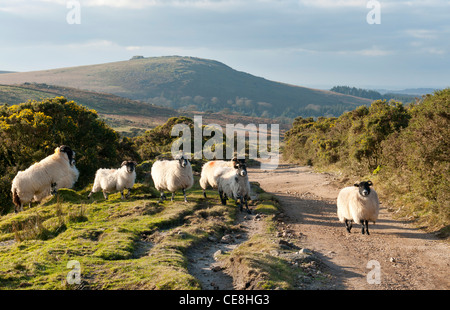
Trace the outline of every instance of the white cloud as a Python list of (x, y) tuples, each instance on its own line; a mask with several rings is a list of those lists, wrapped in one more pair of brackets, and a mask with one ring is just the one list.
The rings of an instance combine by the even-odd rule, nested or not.
[[(81, 4), (84, 5), (94, 7), (112, 7), (116, 8), (139, 9), (158, 6), (161, 7), (183, 7), (206, 8), (221, 8), (232, 5), (243, 4), (255, 1), (233, 0), (81, 0)], [(56, 1), (61, 1), (59, 0), (53, 0)]]
[(430, 48), (421, 49), (425, 52), (431, 54), (438, 55), (442, 55), (446, 54), (446, 51), (444, 50), (443, 49), (430, 47)]
[(140, 46), (128, 46), (124, 48), (128, 51), (136, 51), (142, 49), (142, 47)]
[(404, 32), (409, 36), (420, 39), (437, 39), (438, 37), (438, 33), (436, 30), (420, 29), (408, 29)]
[(300, 5), (316, 7), (323, 8), (328, 8), (349, 7), (358, 7), (365, 8), (368, 1), (364, 0), (299, 0)]
[(374, 57), (381, 56), (385, 56), (393, 54), (393, 52), (391, 51), (380, 49), (376, 47), (373, 47), (373, 48), (356, 51), (354, 53), (359, 55), (372, 57), (373, 55)]

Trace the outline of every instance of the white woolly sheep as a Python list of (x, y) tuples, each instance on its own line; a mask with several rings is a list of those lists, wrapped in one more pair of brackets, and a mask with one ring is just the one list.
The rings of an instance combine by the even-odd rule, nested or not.
[(48, 196), (56, 193), (59, 188), (72, 188), (79, 176), (79, 172), (75, 166), (75, 152), (69, 147), (64, 145), (55, 149), (55, 153), (32, 165), (24, 171), (19, 171), (13, 180), (11, 189), (13, 198), (13, 202), (15, 205), (15, 212), (23, 211), (23, 204), (31, 204), (31, 201), (39, 201)]
[(105, 199), (108, 199), (108, 193), (112, 193), (117, 191), (121, 191), (121, 198), (125, 200), (124, 191), (126, 189), (128, 189), (126, 196), (127, 199), (130, 195), (131, 190), (135, 183), (136, 175), (135, 167), (138, 164), (134, 161), (123, 161), (120, 169), (98, 169), (95, 176), (93, 188), (88, 196), (89, 199), (92, 194), (97, 192), (102, 191)]
[(158, 160), (152, 165), (151, 172), (152, 179), (153, 179), (155, 188), (161, 193), (160, 202), (164, 201), (166, 198), (164, 191), (168, 191), (172, 193), (171, 201), (173, 201), (175, 192), (181, 189), (183, 193), (185, 202), (187, 203), (186, 190), (191, 188), (194, 183), (192, 168), (190, 162), (185, 158), (182, 155), (180, 159), (170, 160)]
[(376, 191), (372, 188), (369, 187), (373, 185), (371, 181), (356, 183), (351, 187), (345, 187), (339, 192), (337, 200), (337, 212), (339, 221), (345, 223), (346, 229), (350, 233), (352, 226), (352, 221), (356, 223), (361, 223), (362, 227), (362, 234), (367, 233), (369, 236), (368, 223), (370, 221), (374, 222), (377, 220), (379, 212), (379, 200)]
[(242, 212), (244, 204), (247, 212), (251, 213), (248, 207), (248, 200), (250, 196), (250, 185), (249, 181), (246, 167), (245, 160), (238, 160), (232, 168), (228, 167), (223, 167), (215, 170), (214, 175), (217, 181), (219, 194), (222, 204), (225, 205), (228, 197), (231, 197), (235, 200), (239, 207)]
[(217, 189), (218, 185), (217, 182), (217, 178), (214, 174), (216, 170), (221, 168), (228, 167), (234, 167), (237, 161), (237, 158), (234, 158), (230, 161), (226, 161), (220, 160), (210, 161), (204, 164), (202, 168), (201, 176), (199, 182), (200, 185), (203, 190), (203, 194), (204, 198), (207, 198), (206, 194), (206, 190), (210, 185), (213, 189)]

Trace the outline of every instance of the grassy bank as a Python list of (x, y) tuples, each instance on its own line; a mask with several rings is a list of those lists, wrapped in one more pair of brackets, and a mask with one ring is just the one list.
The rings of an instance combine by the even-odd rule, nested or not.
[[(189, 203), (184, 203), (181, 195), (176, 195), (174, 202), (157, 203), (157, 193), (149, 186), (136, 183), (131, 199), (122, 202), (119, 193), (111, 195), (106, 202), (100, 192), (91, 200), (86, 199), (89, 188), (77, 192), (70, 190), (60, 190), (58, 195), (49, 199), (41, 204), (18, 214), (11, 213), (0, 218), (0, 289), (108, 289), (160, 289), (175, 290), (184, 289), (193, 290), (202, 289), (199, 281), (188, 272), (188, 260), (186, 254), (189, 248), (212, 237), (219, 239), (227, 231), (236, 230), (235, 222), (238, 209), (231, 203), (224, 207), (213, 190), (208, 193), (209, 199), (204, 199), (198, 184), (188, 194)], [(276, 217), (278, 205), (271, 195), (264, 193), (256, 184), (252, 188), (259, 193), (259, 199), (251, 202), (252, 211), (261, 215), (264, 229), (232, 251), (221, 258), (228, 261), (229, 272), (241, 278), (234, 280), (248, 283), (246, 289), (295, 289), (296, 273), (302, 274), (301, 268), (293, 269), (291, 261), (281, 258), (277, 253), (281, 250), (276, 235)], [(68, 267), (68, 261), (78, 261), (81, 269), (81, 283), (71, 285), (66, 276), (73, 270)]]

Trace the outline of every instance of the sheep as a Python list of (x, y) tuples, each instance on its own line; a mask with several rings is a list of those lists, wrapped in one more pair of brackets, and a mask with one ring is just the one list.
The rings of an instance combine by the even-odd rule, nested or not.
[[(135, 185), (136, 173), (135, 168), (137, 164), (135, 161), (123, 161), (119, 169), (99, 169), (96, 171), (93, 188), (88, 196), (89, 199), (92, 194), (97, 192), (101, 190), (106, 200), (108, 199), (108, 194), (116, 191), (120, 191), (122, 199), (129, 198), (131, 192), (131, 188)], [(125, 197), (124, 195), (124, 189), (129, 189)]]
[(75, 166), (75, 152), (68, 146), (63, 145), (55, 149), (54, 154), (50, 155), (39, 162), (32, 165), (24, 171), (19, 171), (13, 180), (11, 190), (16, 213), (23, 210), (23, 205), (28, 203), (31, 207), (31, 201), (40, 201), (44, 198), (52, 194), (56, 194), (57, 190), (61, 188), (72, 188), (78, 179), (80, 173)]
[(245, 160), (240, 160), (236, 161), (233, 167), (223, 167), (215, 170), (214, 176), (217, 181), (217, 186), (220, 198), (223, 205), (226, 205), (226, 201), (228, 197), (232, 197), (237, 203), (241, 212), (243, 209), (243, 205), (245, 205), (247, 213), (251, 213), (248, 207), (248, 200), (250, 196), (250, 185), (249, 181), (246, 167)]
[(217, 189), (218, 183), (217, 185), (217, 180), (214, 175), (215, 170), (225, 167), (234, 167), (238, 160), (235, 156), (231, 161), (216, 160), (208, 162), (203, 165), (201, 175), (199, 182), (200, 185), (203, 190), (203, 194), (204, 198), (207, 198), (206, 194), (206, 190), (209, 185), (214, 189)]
[(379, 200), (376, 191), (372, 188), (369, 187), (373, 185), (371, 181), (356, 183), (352, 186), (343, 188), (339, 193), (337, 199), (337, 213), (340, 222), (345, 223), (346, 229), (350, 233), (352, 226), (352, 220), (356, 223), (361, 223), (362, 227), (362, 234), (368, 233), (366, 234), (369, 235), (368, 224), (369, 221), (375, 222), (377, 220), (379, 212)]
[(187, 202), (186, 191), (192, 187), (194, 183), (192, 168), (190, 162), (182, 155), (181, 158), (173, 160), (158, 160), (152, 165), (151, 174), (155, 187), (161, 194), (159, 202), (163, 202), (166, 198), (164, 191), (168, 191), (172, 193), (171, 201), (173, 201), (175, 192), (176, 191), (181, 189), (183, 193), (185, 202)]

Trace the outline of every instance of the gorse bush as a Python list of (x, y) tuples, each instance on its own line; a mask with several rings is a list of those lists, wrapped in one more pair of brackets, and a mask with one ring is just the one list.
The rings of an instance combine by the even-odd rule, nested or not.
[(315, 165), (325, 165), (338, 163), (344, 166), (350, 166), (359, 171), (371, 170), (376, 169), (380, 162), (382, 151), (380, 144), (392, 133), (407, 126), (410, 116), (402, 104), (397, 102), (376, 101), (369, 107), (362, 106), (352, 111), (348, 112), (337, 118), (333, 117), (329, 118), (319, 117), (316, 121), (312, 118), (296, 118), (293, 124), (293, 128), (285, 134), (286, 142), (284, 157), (289, 160), (298, 161), (304, 164), (311, 163)]
[(347, 175), (364, 177), (375, 172), (379, 178), (378, 186), (385, 186), (394, 205), (403, 208), (407, 203), (410, 215), (428, 218), (427, 224), (436, 227), (448, 227), (450, 220), (449, 192), (450, 180), (449, 162), (450, 154), (450, 89), (445, 89), (432, 95), (428, 95), (420, 102), (405, 108), (401, 103), (393, 101), (389, 102), (378, 100), (373, 102), (370, 107), (361, 106), (336, 118), (296, 118), (291, 129), (285, 134), (286, 144), (283, 155), (285, 159), (303, 164), (311, 164), (323, 168), (335, 166)]
[[(449, 234), (448, 227), (450, 220), (450, 96), (450, 88), (431, 95), (427, 95), (421, 103), (412, 106), (410, 110), (411, 119), (408, 127), (385, 140), (382, 144), (384, 150), (383, 159), (384, 165), (380, 172), (383, 179), (390, 183), (397, 194), (397, 204), (403, 206), (405, 212), (428, 222), (426, 224), (437, 227), (444, 227), (443, 234)], [(402, 197), (412, 197), (416, 198), (406, 204)]]
[(96, 111), (88, 109), (62, 97), (58, 97), (41, 101), (30, 101), (26, 103), (11, 106), (5, 105), (0, 106), (0, 213), (7, 212), (11, 206), (11, 196), (10, 192), (12, 180), (19, 170), (24, 170), (34, 163), (53, 153), (55, 148), (61, 145), (69, 145), (76, 153), (76, 164), (81, 176), (75, 186), (82, 187), (91, 182), (97, 169), (101, 167), (117, 166), (125, 158), (137, 159), (138, 156), (130, 146), (128, 142), (120, 139), (118, 134), (99, 119)]

